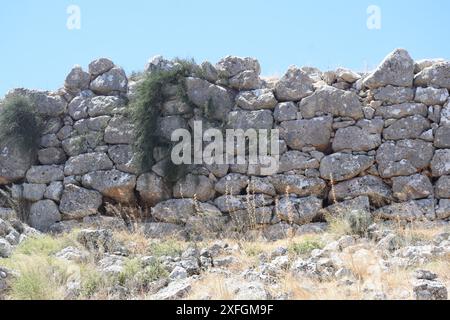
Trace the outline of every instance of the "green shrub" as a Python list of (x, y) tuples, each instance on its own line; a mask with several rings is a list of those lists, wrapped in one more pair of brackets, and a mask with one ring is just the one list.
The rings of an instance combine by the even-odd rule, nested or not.
[(13, 266), (14, 270), (18, 271), (20, 275), (11, 281), (11, 289), (9, 295), (11, 299), (20, 300), (60, 300), (65, 298), (65, 285), (70, 274), (70, 266), (55, 259), (50, 257), (46, 257), (38, 255), (30, 255), (26, 256), (22, 255), (14, 261)]
[(125, 285), (128, 280), (132, 280), (138, 273), (142, 268), (141, 262), (137, 259), (129, 259), (124, 262), (123, 270), (122, 268), (122, 270), (118, 276), (118, 280), (121, 285)]
[[(136, 95), (130, 104), (131, 116), (135, 126), (135, 140), (134, 147), (139, 167), (142, 172), (150, 171), (154, 163), (153, 150), (157, 145), (167, 145), (167, 142), (161, 141), (158, 135), (157, 129), (163, 103), (166, 101), (167, 97), (164, 92), (166, 85), (176, 85), (178, 88), (178, 95), (183, 101), (188, 102), (183, 79), (192, 73), (195, 64), (193, 61), (181, 60), (175, 60), (178, 62), (177, 67), (170, 70), (161, 70), (145, 74), (142, 81), (138, 86), (136, 90)], [(168, 161), (168, 166), (165, 170), (168, 176), (177, 176), (182, 167), (173, 165), (171, 161)]]
[(90, 298), (94, 296), (98, 292), (107, 287), (108, 282), (106, 278), (93, 268), (89, 264), (81, 267), (82, 276), (81, 279), (81, 296), (86, 298)]
[(156, 261), (151, 264), (145, 268), (142, 274), (143, 279), (143, 283), (147, 284), (148, 283), (164, 278), (167, 278), (169, 275), (169, 273), (159, 261)]
[(321, 241), (316, 239), (310, 238), (312, 239), (306, 239), (300, 242), (295, 242), (290, 244), (288, 248), (289, 252), (295, 255), (303, 255), (311, 253), (313, 250), (317, 249), (321, 249), (324, 247), (324, 243)]
[(249, 243), (244, 243), (244, 248), (243, 248), (246, 255), (252, 257), (256, 257), (261, 254), (264, 253), (265, 249), (261, 244), (257, 243), (247, 242)]
[(168, 277), (169, 273), (164, 267), (158, 260), (153, 261), (152, 263), (144, 268), (142, 264), (139, 259), (130, 259), (124, 262), (124, 266), (122, 272), (118, 276), (117, 282), (121, 285), (127, 287), (131, 290), (137, 290), (139, 291), (143, 289), (150, 283), (165, 277)]
[(182, 245), (178, 242), (174, 240), (169, 239), (161, 242), (152, 242), (149, 246), (149, 254), (150, 254), (157, 257), (166, 256), (175, 256), (180, 255), (183, 251), (184, 250), (183, 245)]
[(67, 247), (67, 238), (55, 238), (49, 235), (44, 235), (42, 236), (30, 237), (26, 239), (19, 245), (15, 251), (15, 254), (32, 255), (37, 255), (48, 256), (56, 253), (66, 247)]
[(37, 152), (40, 144), (40, 140), (43, 133), (43, 122), (35, 110), (31, 101), (27, 98), (20, 96), (14, 96), (3, 101), (2, 107), (0, 110), (0, 141), (13, 144), (18, 147), (24, 152), (28, 152), (34, 156)]

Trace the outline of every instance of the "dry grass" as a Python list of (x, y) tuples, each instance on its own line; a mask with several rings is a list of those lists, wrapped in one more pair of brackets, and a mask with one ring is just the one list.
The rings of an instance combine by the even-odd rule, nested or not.
[(435, 226), (427, 227), (423, 225), (412, 223), (404, 226), (399, 224), (396, 225), (393, 231), (408, 245), (413, 245), (425, 241), (433, 241), (436, 237), (438, 235), (442, 233), (450, 231), (450, 227), (440, 226)]
[[(148, 284), (160, 277), (167, 277), (168, 273), (158, 264), (145, 268), (140, 261), (139, 256), (178, 256), (189, 247), (208, 248), (218, 240), (213, 239), (196, 242), (181, 241), (174, 238), (156, 240), (148, 238), (140, 227), (126, 230), (114, 230), (114, 236), (117, 241), (126, 245), (130, 255), (126, 260), (123, 272), (111, 277), (101, 273), (93, 256), (83, 263), (63, 262), (54, 257), (54, 253), (68, 246), (79, 246), (76, 241), (76, 232), (56, 237), (46, 236), (31, 238), (20, 245), (10, 259), (3, 259), (2, 264), (20, 272), (23, 276), (14, 281), (9, 299), (104, 299), (145, 298), (148, 294)], [(386, 269), (381, 260), (386, 257), (373, 242), (361, 240), (358, 244), (339, 253), (344, 267), (350, 270), (354, 276), (352, 285), (346, 285), (334, 277), (318, 279), (294, 274), (289, 271), (282, 271), (277, 275), (275, 283), (265, 282), (265, 288), (271, 297), (280, 297), (297, 300), (352, 300), (369, 299), (379, 292), (385, 293), (389, 299), (413, 299), (412, 288), (412, 274), (415, 269), (422, 268), (437, 273), (440, 281), (450, 288), (450, 255), (437, 258), (426, 264), (409, 268), (393, 267)], [(291, 262), (299, 257), (307, 259), (313, 249), (321, 248), (342, 235), (352, 233), (345, 221), (339, 217), (331, 217), (331, 230), (323, 234), (310, 234), (299, 236), (291, 236), (285, 239), (271, 242), (255, 240), (251, 241), (243, 237), (224, 240), (230, 248), (223, 253), (223, 257), (233, 255), (234, 261), (225, 271), (205, 271), (193, 284), (188, 299), (202, 299), (229, 300), (234, 298), (236, 286), (242, 282), (251, 281), (242, 278), (242, 272), (260, 266), (260, 255), (270, 256), (273, 251), (280, 247), (286, 248)], [(437, 224), (410, 224), (406, 226), (391, 224), (387, 226), (403, 240), (401, 245), (412, 245), (423, 242), (432, 242), (438, 234), (449, 231), (448, 227)], [(68, 280), (78, 278), (81, 283), (81, 291), (74, 296), (68, 296), (66, 284)], [(128, 290), (126, 295), (115, 290), (119, 284)], [(250, 211), (253, 206), (250, 198), (248, 202)]]
[(124, 230), (115, 232), (115, 238), (122, 243), (126, 243), (128, 248), (132, 254), (138, 254), (143, 255), (147, 254), (150, 242), (149, 238), (148, 238), (140, 228), (132, 233)]
[(188, 295), (187, 300), (195, 300), (209, 298), (215, 300), (231, 300), (234, 298), (233, 293), (228, 287), (226, 283), (226, 276), (219, 274), (207, 274), (198, 281), (193, 284), (191, 293)]

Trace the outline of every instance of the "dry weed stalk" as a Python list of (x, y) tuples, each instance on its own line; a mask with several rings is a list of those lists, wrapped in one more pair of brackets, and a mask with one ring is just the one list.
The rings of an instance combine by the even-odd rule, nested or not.
[(139, 232), (141, 223), (145, 221), (147, 214), (146, 210), (139, 206), (133, 207), (128, 206), (124, 206), (121, 204), (114, 205), (108, 202), (105, 206), (106, 213), (112, 216), (119, 218), (123, 220), (124, 224), (129, 231), (133, 233), (135, 232)]

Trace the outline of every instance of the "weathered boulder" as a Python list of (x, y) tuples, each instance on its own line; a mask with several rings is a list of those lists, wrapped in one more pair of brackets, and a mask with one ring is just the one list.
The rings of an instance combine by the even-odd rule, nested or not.
[(278, 194), (284, 195), (287, 194), (294, 194), (301, 197), (310, 196), (312, 195), (320, 197), (323, 196), (326, 190), (326, 184), (323, 179), (317, 178), (309, 178), (304, 176), (298, 175), (276, 175), (269, 177), (269, 180), (275, 188)]
[(420, 279), (415, 281), (413, 289), (415, 296), (415, 300), (448, 300), (448, 292), (446, 286), (442, 282), (435, 280)]
[(383, 137), (387, 140), (394, 140), (413, 139), (420, 138), (420, 137), (424, 131), (428, 130), (431, 126), (429, 121), (420, 115), (416, 115), (400, 119), (396, 121), (388, 127), (384, 129), (383, 133)]
[(434, 146), (437, 148), (450, 148), (450, 126), (440, 126), (436, 131), (435, 135)]
[(60, 95), (46, 91), (30, 90), (21, 88), (19, 89), (15, 89), (9, 92), (6, 96), (7, 98), (13, 96), (24, 96), (29, 97), (37, 111), (41, 116), (55, 117), (59, 116), (65, 113), (67, 109), (67, 103)]
[(205, 215), (201, 214), (198, 216), (193, 216), (188, 219), (185, 226), (185, 229), (188, 234), (190, 239), (201, 238), (208, 238), (215, 239), (221, 231), (223, 231), (230, 219), (230, 217), (221, 215), (220, 210), (216, 209), (218, 212), (214, 214), (207, 214)]
[(332, 147), (333, 151), (337, 152), (344, 151), (353, 151), (357, 152), (364, 151), (369, 151), (377, 148), (381, 143), (381, 134), (383, 127), (383, 121), (379, 119), (375, 119), (373, 120), (360, 120), (356, 125), (338, 129), (333, 140)]
[(223, 87), (209, 83), (208, 81), (202, 79), (189, 77), (185, 81), (187, 96), (192, 103), (204, 110), (209, 118), (222, 121), (226, 119), (228, 114), (234, 106), (235, 96), (232, 92)]
[(127, 92), (128, 80), (124, 70), (117, 67), (115, 67), (110, 70), (99, 76), (92, 81), (90, 85), (90, 89), (94, 92), (101, 95), (108, 95), (115, 92), (120, 92), (125, 93)]
[(96, 152), (92, 153), (84, 154), (69, 158), (65, 165), (64, 172), (65, 176), (78, 175), (83, 175), (90, 172), (94, 171), (103, 170), (109, 170), (113, 168), (113, 163), (105, 153)]
[(96, 214), (98, 209), (102, 204), (102, 196), (99, 192), (82, 188), (72, 184), (70, 184), (65, 186), (65, 188), (61, 198), (60, 206), (59, 208), (65, 220), (78, 219), (83, 218), (87, 216)]
[(54, 147), (58, 147), (61, 146), (61, 143), (58, 138), (56, 134), (45, 134), (47, 135), (43, 135), (41, 138), (40, 146), (46, 148)]
[(217, 198), (214, 201), (215, 206), (223, 213), (228, 213), (240, 210), (251, 210), (252, 208), (256, 208), (270, 206), (273, 204), (273, 197), (263, 194), (250, 195), (224, 195)]
[(230, 173), (218, 181), (215, 186), (215, 191), (221, 194), (237, 195), (241, 194), (248, 185), (249, 181), (248, 177), (244, 175), (235, 173)]
[(435, 185), (435, 194), (437, 198), (442, 199), (450, 199), (450, 175), (446, 175), (439, 178)]
[(271, 223), (272, 219), (273, 211), (273, 207), (260, 207), (256, 208), (250, 208), (243, 210), (237, 210), (229, 213), (232, 219), (233, 229), (241, 231), (245, 228), (254, 228), (260, 225), (267, 225)]
[(30, 226), (42, 232), (47, 232), (54, 223), (61, 221), (61, 215), (56, 204), (51, 200), (44, 200), (33, 203), (30, 208), (29, 221)]
[(128, 118), (117, 116), (109, 121), (108, 126), (105, 130), (104, 141), (109, 144), (132, 144), (134, 140), (134, 127), (132, 123)]
[(441, 111), (440, 118), (440, 125), (445, 126), (450, 126), (450, 99), (444, 106)]
[(187, 103), (178, 98), (176, 99), (172, 99), (165, 102), (162, 106), (162, 111), (161, 111), (163, 116), (170, 116), (181, 115), (192, 114), (192, 107)]
[(408, 102), (414, 100), (414, 89), (410, 88), (400, 87), (396, 87), (389, 85), (388, 86), (375, 89), (373, 93), (374, 98), (387, 104), (400, 104)]
[(208, 165), (208, 164), (204, 166), (216, 177), (219, 178), (221, 178), (228, 174), (229, 168), (230, 170), (230, 165), (225, 163), (224, 164), (220, 164), (214, 163), (210, 165)]
[(366, 170), (372, 166), (374, 162), (374, 158), (369, 156), (359, 155), (355, 155), (344, 153), (338, 153), (328, 156), (324, 157), (321, 161), (320, 166), (320, 173), (322, 178), (326, 180), (336, 181), (337, 182), (347, 180), (352, 178), (358, 175)]
[(369, 197), (371, 204), (378, 207), (382, 206), (388, 203), (392, 200), (392, 192), (389, 186), (384, 183), (383, 180), (378, 177), (368, 175), (341, 182), (333, 186), (333, 189), (329, 193), (328, 197), (330, 201), (341, 201), (354, 198), (361, 196), (365, 196)]
[(353, 83), (361, 79), (361, 75), (350, 70), (345, 68), (339, 68), (335, 70), (335, 71), (337, 78), (341, 79), (346, 82), (351, 83)]
[(383, 117), (385, 119), (398, 119), (416, 115), (420, 115), (426, 117), (428, 113), (428, 109), (426, 105), (419, 103), (404, 103), (400, 104), (387, 106), (382, 106), (376, 109), (375, 115)]
[(304, 98), (313, 93), (313, 80), (303, 71), (294, 66), (291, 66), (283, 77), (276, 83), (275, 90), (275, 94), (278, 101), (298, 101)]
[(414, 62), (406, 50), (402, 49), (397, 49), (388, 55), (382, 62), (375, 71), (368, 75), (363, 81), (364, 86), (373, 89), (390, 85), (402, 87), (412, 87), (414, 79)]
[(34, 166), (29, 169), (26, 174), (26, 178), (29, 183), (40, 184), (46, 184), (50, 183), (54, 181), (62, 181), (64, 178), (64, 172), (62, 166), (52, 165), (46, 165), (44, 166)]
[(258, 73), (253, 70), (246, 70), (228, 79), (228, 86), (234, 89), (241, 90), (250, 90), (259, 89), (261, 86), (262, 81), (261, 80)]
[(422, 70), (422, 71), (415, 76), (414, 83), (417, 86), (424, 86), (422, 87), (430, 86), (434, 87), (450, 89), (450, 62), (440, 62)]
[(340, 202), (337, 202), (325, 208), (330, 215), (334, 217), (344, 216), (348, 212), (365, 212), (370, 213), (370, 202), (368, 196), (360, 196), (358, 197)]
[(41, 164), (44, 165), (63, 164), (66, 160), (66, 155), (63, 149), (51, 147), (51, 148), (40, 149), (38, 152), (38, 159)]
[(112, 199), (120, 203), (131, 203), (135, 201), (134, 190), (136, 183), (136, 176), (113, 169), (109, 171), (97, 171), (91, 172), (83, 176), (82, 181), (82, 185), (87, 188), (94, 189), (100, 192), (104, 196)]
[(281, 130), (280, 135), (283, 137), (287, 144), (291, 149), (300, 150), (305, 147), (314, 147), (318, 150), (327, 150), (330, 144), (330, 140), (332, 131), (332, 125), (333, 119), (330, 117), (319, 117), (308, 120), (300, 120), (286, 121), (281, 123)]
[(199, 201), (204, 202), (211, 200), (215, 194), (214, 185), (212, 181), (207, 177), (202, 175), (198, 175), (188, 174), (183, 178), (176, 183), (173, 188), (173, 196), (176, 198), (195, 198)]
[(149, 297), (152, 300), (178, 300), (182, 299), (188, 295), (192, 288), (192, 280), (189, 278), (183, 279), (170, 282), (168, 286), (163, 288), (155, 294)]
[(277, 101), (271, 89), (260, 89), (258, 90), (248, 91), (244, 91), (238, 94), (236, 98), (236, 104), (243, 109), (248, 110), (272, 109), (277, 105)]
[(212, 83), (216, 83), (219, 78), (218, 72), (215, 66), (211, 63), (207, 61), (204, 61), (200, 66), (201, 70), (202, 78)]
[(402, 201), (406, 201), (426, 198), (433, 195), (433, 187), (430, 180), (427, 176), (419, 174), (410, 176), (396, 177), (392, 178), (393, 185), (392, 188), (394, 195), (398, 200)]
[(92, 76), (96, 77), (111, 70), (114, 66), (114, 63), (110, 60), (106, 58), (102, 58), (92, 61), (89, 65), (89, 72)]
[(87, 119), (83, 119), (79, 120), (74, 123), (73, 128), (79, 133), (77, 134), (84, 135), (90, 133), (90, 131), (104, 131), (108, 124), (111, 118), (110, 116), (100, 116)]
[(68, 89), (71, 90), (85, 90), (89, 88), (90, 80), (90, 74), (82, 70), (83, 69), (79, 66), (75, 66), (70, 72), (67, 76), (65, 82), (64, 86)]
[(437, 208), (436, 209), (436, 218), (439, 219), (443, 219), (441, 220), (448, 219), (450, 216), (450, 200), (448, 199), (441, 199)]
[(415, 74), (417, 74), (424, 70), (426, 68), (428, 68), (436, 64), (440, 63), (445, 62), (445, 60), (441, 58), (434, 58), (432, 59), (423, 59), (415, 62)]
[(310, 223), (321, 214), (322, 209), (323, 205), (323, 200), (313, 196), (303, 198), (285, 197), (280, 199), (278, 203), (275, 207), (275, 214), (280, 220), (301, 225)]
[(220, 60), (216, 65), (217, 70), (222, 77), (230, 78), (239, 74), (245, 71), (253, 71), (259, 74), (261, 70), (259, 62), (256, 59), (249, 57), (242, 58), (244, 57), (231, 56), (229, 55)]
[(358, 120), (364, 117), (361, 104), (356, 94), (352, 92), (342, 90), (329, 86), (325, 86), (315, 92), (311, 95), (305, 98), (300, 102), (299, 106), (302, 117), (309, 119), (318, 115), (329, 114), (338, 117), (349, 117)]
[(165, 200), (169, 199), (172, 195), (171, 191), (162, 178), (154, 173), (146, 173), (139, 176), (136, 185), (136, 189), (139, 193), (140, 197), (145, 204), (146, 205), (151, 207)]
[(143, 227), (143, 231), (146, 236), (150, 238), (161, 239), (167, 238), (174, 239), (185, 239), (187, 236), (184, 226), (181, 226), (176, 224), (160, 222), (153, 222), (151, 223), (144, 223)]
[(22, 197), (26, 200), (31, 201), (33, 202), (38, 201), (43, 199), (46, 188), (46, 184), (30, 184), (26, 183), (22, 185), (23, 190), (22, 191)]
[(248, 186), (248, 189), (250, 194), (265, 194), (270, 196), (274, 196), (276, 195), (276, 191), (273, 185), (272, 185), (267, 177), (264, 178), (252, 176), (250, 182)]
[(59, 202), (61, 198), (63, 190), (63, 183), (60, 181), (56, 181), (51, 183), (47, 186), (44, 194), (44, 198), (46, 199), (53, 200)]
[(128, 173), (136, 174), (138, 172), (138, 168), (137, 164), (135, 160), (133, 148), (131, 145), (115, 145), (109, 147), (108, 152), (108, 156), (113, 162), (116, 168), (121, 171)]
[(68, 105), (68, 112), (72, 119), (77, 120), (83, 119), (88, 117), (88, 104), (89, 100), (81, 96), (76, 96)]
[(8, 184), (22, 179), (25, 177), (26, 173), (33, 163), (33, 158), (29, 152), (30, 151), (23, 150), (16, 145), (11, 142), (10, 143), (0, 142), (0, 185)]
[(271, 110), (259, 110), (257, 111), (233, 111), (228, 114), (227, 127), (231, 129), (241, 129), (245, 131), (249, 129), (253, 129), (257, 130), (262, 129), (272, 129), (274, 120)]
[(402, 220), (411, 221), (420, 220), (435, 219), (435, 214), (434, 201), (426, 199), (424, 200), (412, 200), (408, 202), (396, 203), (383, 207), (377, 210), (373, 213), (375, 217), (391, 220)]
[(279, 103), (275, 108), (274, 113), (274, 117), (275, 121), (280, 122), (292, 120), (296, 120), (297, 119), (297, 115), (299, 110), (296, 104), (292, 102), (282, 102), (284, 103)]
[(183, 129), (188, 130), (188, 124), (186, 120), (182, 117), (180, 116), (166, 116), (168, 117), (163, 117), (159, 119), (157, 129), (159, 136), (168, 141), (171, 141), (171, 137), (173, 132), (178, 129)]
[(145, 66), (144, 71), (148, 73), (156, 72), (161, 71), (169, 71), (173, 69), (175, 67), (176, 63), (172, 61), (166, 59), (162, 56), (161, 55), (158, 55), (151, 57), (148, 62)]
[[(450, 173), (450, 149), (442, 149), (440, 150), (436, 150), (436, 151), (433, 158), (431, 162), (431, 167), (432, 173), (434, 177), (439, 177), (445, 175), (449, 175)], [(417, 153), (420, 150), (416, 150)]]
[(429, 106), (438, 105), (443, 105), (447, 100), (449, 96), (449, 93), (447, 89), (437, 89), (432, 87), (422, 88), (420, 87), (416, 89), (415, 100), (415, 101), (423, 103)]
[(318, 169), (320, 165), (319, 160), (306, 153), (294, 150), (292, 151), (288, 151), (282, 154), (279, 161), (279, 168), (277, 172), (282, 173), (295, 170)]
[(420, 140), (401, 140), (396, 142), (392, 141), (386, 142), (378, 148), (376, 158), (380, 175), (384, 178), (388, 178), (396, 176), (405, 176), (413, 174), (429, 166), (430, 162), (433, 157), (434, 149), (432, 143), (427, 142)]
[(85, 229), (78, 232), (77, 237), (77, 241), (83, 245), (86, 249), (92, 252), (96, 252), (105, 253), (114, 251), (115, 243), (112, 231), (108, 229), (96, 229), (98, 230)]
[(194, 200), (190, 199), (172, 199), (159, 203), (153, 207), (151, 211), (152, 215), (157, 221), (162, 222), (178, 224), (185, 224), (188, 219), (195, 214), (195, 204)]
[(111, 96), (96, 96), (84, 101), (87, 103), (87, 112), (90, 117), (95, 117), (107, 115), (111, 115), (122, 114), (126, 108), (125, 101), (119, 97)]
[(86, 136), (76, 136), (63, 140), (62, 143), (62, 147), (65, 153), (70, 157), (77, 156), (83, 153), (84, 153), (88, 152), (89, 148), (89, 144), (86, 138)]

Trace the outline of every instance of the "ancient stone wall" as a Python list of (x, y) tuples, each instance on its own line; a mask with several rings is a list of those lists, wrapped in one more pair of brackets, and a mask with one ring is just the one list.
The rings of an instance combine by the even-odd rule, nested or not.
[[(192, 127), (193, 120), (203, 120), (203, 127), (225, 124), (225, 128), (280, 129), (280, 164), (277, 174), (263, 177), (259, 166), (236, 164), (190, 166), (188, 175), (172, 183), (165, 179), (164, 164), (169, 161), (167, 149), (159, 148), (153, 152), (156, 162), (151, 172), (140, 173), (136, 164), (132, 146), (134, 141), (133, 124), (128, 115), (128, 103), (140, 81), (128, 79), (124, 71), (108, 59), (100, 59), (90, 63), (88, 73), (76, 66), (66, 78), (64, 88), (55, 93), (20, 89), (14, 90), (7, 94), (32, 96), (39, 114), (46, 116), (46, 125), (37, 160), (27, 158), (13, 145), (0, 144), (0, 185), (12, 185), (13, 196), (30, 201), (29, 224), (42, 231), (54, 230), (68, 221), (97, 214), (106, 202), (152, 207), (146, 230), (150, 236), (178, 232), (185, 234), (232, 232), (246, 227), (263, 229), (268, 238), (273, 238), (290, 230), (299, 231), (323, 220), (327, 213), (334, 214), (355, 210), (371, 212), (374, 217), (385, 219), (416, 220), (449, 219), (450, 212), (450, 63), (439, 60), (414, 61), (405, 50), (399, 49), (389, 55), (373, 73), (363, 74), (344, 69), (323, 72), (311, 67), (291, 67), (281, 79), (263, 79), (258, 61), (251, 58), (226, 57), (214, 65), (205, 61), (184, 81), (190, 104), (179, 99), (172, 87), (167, 88), (169, 98), (162, 107), (158, 133), (167, 140), (174, 129)], [(145, 72), (178, 67), (177, 63), (156, 57), (146, 67)], [(212, 105), (208, 119), (200, 111)]]

